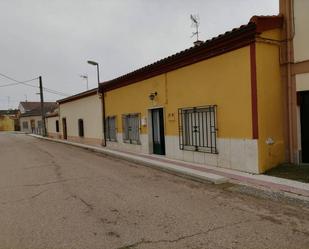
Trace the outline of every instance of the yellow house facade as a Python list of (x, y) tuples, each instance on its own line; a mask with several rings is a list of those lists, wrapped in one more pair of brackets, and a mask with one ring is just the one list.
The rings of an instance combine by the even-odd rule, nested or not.
[[(284, 105), (284, 85), (282, 81), (280, 69), (280, 43), (283, 21), (281, 16), (271, 16), (261, 17), (255, 16), (247, 24), (205, 42), (201, 42), (193, 47), (117, 78), (100, 84), (98, 89), (93, 89), (58, 101), (59, 107), (58, 117), (48, 117), (48, 135), (72, 141), (103, 146), (116, 150), (155, 155), (199, 164), (232, 169), (254, 173), (261, 173), (286, 161), (286, 150), (287, 144), (284, 127), (285, 114)], [(57, 133), (54, 129), (57, 120), (59, 127)]]
[(260, 173), (285, 161), (285, 142), (283, 124), (284, 120), (283, 99), (283, 87), (281, 83), (279, 55), (279, 45), (270, 41), (280, 39), (281, 33), (282, 18), (277, 16), (270, 17), (253, 17), (248, 24), (194, 47), (123, 76), (107, 82), (102, 83), (99, 90), (104, 96), (104, 101), (106, 116), (106, 133), (107, 147), (144, 153), (164, 155), (170, 158), (214, 166), (235, 169), (247, 172)]
[(15, 115), (0, 114), (0, 131), (15, 131)]

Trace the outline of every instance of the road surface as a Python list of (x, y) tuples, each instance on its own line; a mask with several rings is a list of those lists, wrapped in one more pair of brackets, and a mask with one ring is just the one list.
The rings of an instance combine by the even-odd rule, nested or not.
[(309, 248), (309, 207), (305, 204), (254, 197), (237, 191), (237, 185), (227, 184), (218, 186), (211, 184), (199, 183), (168, 174), (157, 170), (108, 157), (68, 145), (45, 141), (24, 135), (0, 133), (0, 249), (7, 249), (130, 249), (157, 249), (164, 248), (168, 249), (243, 248), (269, 248), (274, 249)]

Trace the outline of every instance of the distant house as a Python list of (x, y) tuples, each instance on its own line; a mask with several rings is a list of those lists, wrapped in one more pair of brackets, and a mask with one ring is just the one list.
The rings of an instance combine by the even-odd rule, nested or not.
[[(42, 134), (43, 132), (42, 127), (43, 127), (42, 123), (41, 108), (41, 103), (39, 102), (20, 102), (18, 109), (19, 109), (20, 113), (20, 124), (21, 130), (22, 132), (38, 134)], [(44, 105), (44, 114), (48, 113), (49, 112), (53, 112), (57, 107), (57, 103), (53, 102), (45, 102)]]
[(0, 131), (15, 131), (19, 130), (18, 111), (19, 110), (0, 110)]

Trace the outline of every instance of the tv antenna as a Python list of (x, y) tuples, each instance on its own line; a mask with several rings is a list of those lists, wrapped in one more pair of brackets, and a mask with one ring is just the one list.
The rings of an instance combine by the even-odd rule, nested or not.
[(192, 15), (191, 13), (190, 18), (192, 22), (191, 27), (195, 28), (195, 32), (193, 32), (191, 38), (195, 36), (196, 36), (196, 41), (199, 41), (199, 24), (200, 26), (199, 16), (197, 15)]

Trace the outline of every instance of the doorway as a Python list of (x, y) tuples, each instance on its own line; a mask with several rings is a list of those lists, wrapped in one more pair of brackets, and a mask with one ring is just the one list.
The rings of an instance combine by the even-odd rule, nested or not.
[(152, 135), (153, 149), (153, 153), (159, 155), (165, 155), (165, 142), (164, 123), (163, 108), (159, 108), (157, 109), (153, 109), (151, 110), (152, 128)]
[(67, 139), (67, 127), (66, 118), (62, 118), (62, 122), (63, 132), (63, 138), (66, 139)]
[(301, 132), (301, 146), (302, 150), (301, 154), (303, 163), (309, 163), (309, 91), (305, 91), (300, 93), (300, 112)]

